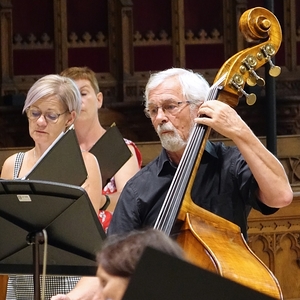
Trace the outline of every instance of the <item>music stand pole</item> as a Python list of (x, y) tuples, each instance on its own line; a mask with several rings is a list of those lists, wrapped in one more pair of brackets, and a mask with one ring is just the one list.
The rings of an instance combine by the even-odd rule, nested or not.
[(42, 232), (32, 232), (34, 233), (29, 233), (27, 236), (27, 243), (31, 245), (32, 245), (33, 259), (33, 264), (34, 270), (33, 274), (34, 290), (34, 299), (36, 300), (40, 300), (40, 271), (39, 250), (39, 245), (44, 243), (44, 236)]
[[(85, 190), (81, 187), (53, 182), (26, 180), (0, 180), (0, 274), (33, 274), (34, 280), (34, 291), (32, 298), (36, 300), (41, 299), (40, 279), (42, 252), (47, 253), (47, 275), (95, 276), (97, 268), (96, 254), (100, 249), (106, 236), (91, 202)], [(47, 250), (40, 246), (47, 243)]]

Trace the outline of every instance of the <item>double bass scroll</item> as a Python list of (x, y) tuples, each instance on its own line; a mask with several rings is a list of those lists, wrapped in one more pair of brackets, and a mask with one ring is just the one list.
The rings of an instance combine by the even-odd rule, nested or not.
[(253, 42), (258, 40), (262, 42), (250, 48), (240, 51), (225, 62), (218, 72), (215, 78), (215, 82), (226, 73), (225, 79), (222, 85), (223, 89), (219, 94), (218, 100), (225, 102), (234, 108), (238, 103), (239, 96), (246, 96), (246, 102), (250, 105), (254, 104), (256, 100), (256, 95), (252, 94), (248, 95), (244, 90), (244, 86), (246, 83), (250, 86), (260, 85), (264, 85), (265, 83), (264, 79), (257, 75), (255, 71), (268, 62), (270, 66), (269, 74), (273, 77), (277, 77), (281, 72), (281, 68), (273, 64), (272, 58), (277, 52), (281, 44), (282, 38), (282, 33), (280, 24), (275, 15), (266, 9), (259, 7), (245, 11), (242, 15), (239, 21), (239, 28), (247, 42)]
[[(281, 290), (278, 281), (268, 268), (251, 250), (244, 239), (238, 226), (194, 204), (191, 198), (191, 191), (207, 140), (211, 129), (201, 125), (195, 124), (173, 179), (154, 227), (169, 234), (176, 221), (180, 220), (182, 225), (178, 234), (177, 240), (184, 250), (190, 260), (197, 265), (203, 268), (277, 299), (283, 299)], [(217, 99), (233, 107), (237, 105), (241, 96), (246, 96), (247, 102), (252, 105), (256, 100), (256, 96), (252, 94), (248, 95), (244, 90), (244, 85), (264, 85), (264, 80), (256, 74), (256, 70), (266, 63), (271, 63), (270, 76), (279, 76), (280, 68), (273, 65), (271, 60), (280, 47), (282, 35), (278, 20), (271, 12), (261, 7), (257, 7), (244, 12), (240, 19), (239, 26), (243, 34), (248, 41), (264, 40), (262, 42), (250, 48), (240, 51), (225, 62), (219, 71), (211, 88), (207, 101)]]

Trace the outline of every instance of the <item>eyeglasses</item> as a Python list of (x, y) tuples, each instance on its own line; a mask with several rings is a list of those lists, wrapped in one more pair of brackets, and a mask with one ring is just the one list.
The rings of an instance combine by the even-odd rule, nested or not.
[(165, 114), (174, 115), (175, 115), (181, 111), (184, 107), (181, 108), (182, 103), (183, 104), (187, 104), (188, 105), (192, 103), (189, 101), (185, 101), (177, 102), (171, 101), (173, 102), (165, 101), (161, 106), (151, 105), (151, 104), (146, 108), (144, 110), (145, 115), (150, 118), (154, 118), (157, 116), (159, 108), (161, 108)]
[(48, 112), (42, 113), (40, 110), (32, 108), (28, 108), (26, 111), (26, 112), (28, 119), (33, 120), (38, 120), (43, 114), (43, 116), (47, 122), (51, 123), (55, 123), (57, 122), (59, 117), (64, 114), (68, 112), (68, 110), (67, 110), (64, 112), (59, 114), (54, 112)]

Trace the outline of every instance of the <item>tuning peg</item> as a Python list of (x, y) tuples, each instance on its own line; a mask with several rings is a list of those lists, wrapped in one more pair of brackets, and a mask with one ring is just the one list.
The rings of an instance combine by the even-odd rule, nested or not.
[(247, 84), (250, 86), (255, 86), (257, 84), (259, 86), (263, 86), (265, 85), (265, 81), (262, 77), (258, 76), (256, 72), (255, 71), (251, 69), (252, 70), (249, 70), (250, 75), (247, 79)]
[(275, 77), (279, 76), (281, 72), (281, 68), (279, 66), (275, 66), (271, 59), (272, 56), (274, 56), (275, 52), (273, 45), (269, 44), (268, 44), (261, 48), (261, 49), (264, 56), (270, 65), (270, 69), (269, 72), (270, 76)]
[(246, 98), (246, 103), (249, 105), (253, 105), (256, 101), (256, 95), (252, 93), (250, 94), (246, 93), (244, 89), (241, 87), (244, 83), (244, 81), (241, 75), (239, 74), (235, 74), (230, 82), (230, 85), (237, 90), (240, 96), (244, 95)]
[(246, 103), (250, 106), (254, 104), (255, 104), (256, 100), (256, 95), (253, 93), (249, 93), (251, 94), (246, 93), (243, 89), (238, 90), (246, 97)]
[(254, 70), (254, 68), (257, 64), (257, 59), (252, 55), (248, 55), (244, 60), (242, 64), (242, 69), (248, 70), (248, 71), (250, 75), (247, 80), (247, 84), (251, 86), (255, 86), (257, 84), (260, 86), (266, 85), (264, 79), (257, 75), (257, 74)]
[(275, 66), (270, 57), (268, 59), (269, 65), (270, 63), (269, 75), (273, 77), (275, 77), (279, 76), (281, 72), (281, 68), (279, 66)]

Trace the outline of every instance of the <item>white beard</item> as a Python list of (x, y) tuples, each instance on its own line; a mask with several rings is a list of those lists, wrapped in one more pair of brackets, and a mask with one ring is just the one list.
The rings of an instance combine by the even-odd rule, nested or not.
[[(157, 129), (157, 133), (160, 139), (163, 148), (167, 150), (167, 151), (174, 152), (178, 151), (182, 149), (186, 146), (187, 142), (182, 139), (178, 132), (171, 123), (164, 123), (166, 124), (158, 125)], [(171, 131), (171, 133), (165, 134), (161, 134), (162, 131), (167, 131), (165, 130)]]

